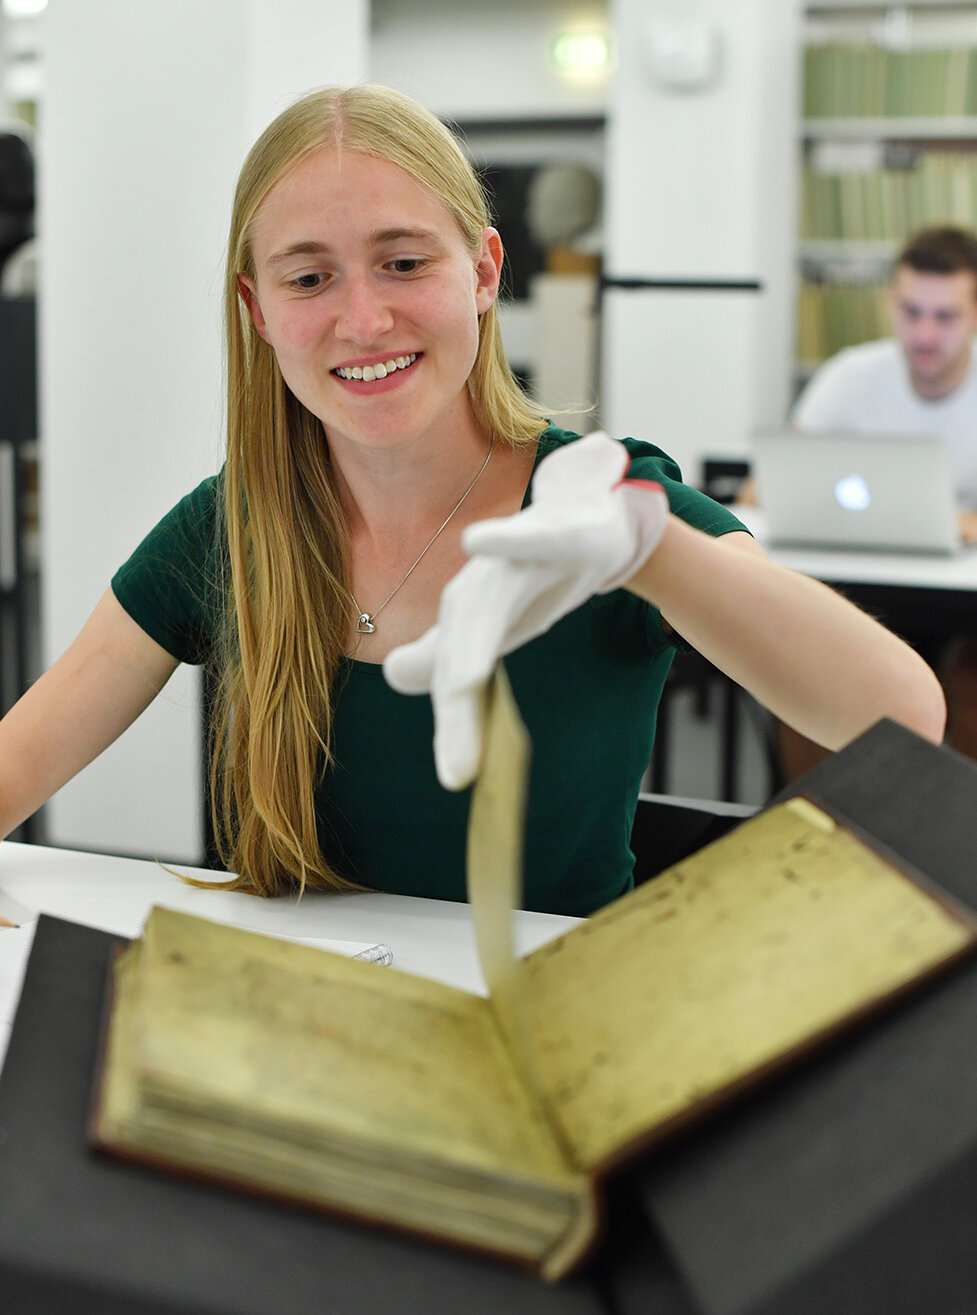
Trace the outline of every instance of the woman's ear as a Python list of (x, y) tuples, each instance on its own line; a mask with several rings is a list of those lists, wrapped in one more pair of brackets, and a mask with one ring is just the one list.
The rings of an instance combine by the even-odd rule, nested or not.
[(266, 321), (261, 310), (254, 281), (248, 276), (243, 274), (237, 274), (237, 281), (238, 292), (248, 311), (256, 331), (264, 341), (268, 342)]
[(481, 249), (475, 268), (477, 277), (476, 290), (476, 303), (479, 316), (484, 313), (495, 300), (498, 294), (503, 264), (504, 253), (501, 238), (496, 229), (490, 227), (483, 230)]

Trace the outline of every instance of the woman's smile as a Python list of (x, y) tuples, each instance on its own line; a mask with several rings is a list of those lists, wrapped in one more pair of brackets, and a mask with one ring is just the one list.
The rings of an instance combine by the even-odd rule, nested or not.
[(331, 372), (344, 381), (370, 383), (379, 382), (398, 372), (403, 373), (412, 367), (419, 358), (416, 352), (364, 363), (362, 362), (338, 367)]

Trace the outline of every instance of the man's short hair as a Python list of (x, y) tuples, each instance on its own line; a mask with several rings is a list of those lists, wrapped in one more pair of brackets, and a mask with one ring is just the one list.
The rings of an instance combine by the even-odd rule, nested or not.
[(896, 259), (895, 268), (906, 266), (920, 273), (931, 273), (947, 275), (963, 271), (972, 273), (977, 284), (977, 234), (966, 229), (952, 226), (937, 226), (918, 231), (909, 238)]

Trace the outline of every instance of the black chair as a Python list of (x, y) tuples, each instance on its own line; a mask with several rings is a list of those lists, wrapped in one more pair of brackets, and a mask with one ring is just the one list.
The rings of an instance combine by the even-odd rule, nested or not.
[(631, 847), (635, 855), (635, 885), (640, 884), (722, 836), (745, 819), (759, 811), (756, 805), (694, 799), (651, 793), (642, 793), (639, 797), (631, 837)]
[[(672, 704), (676, 695), (692, 692), (694, 716), (700, 720), (716, 718), (718, 755), (716, 787), (722, 799), (737, 800), (740, 782), (739, 757), (745, 722), (751, 722), (766, 768), (768, 797), (783, 787), (784, 782), (772, 724), (764, 710), (731, 680), (698, 653), (680, 651), (675, 656), (663, 691), (658, 713), (657, 731), (647, 781), (652, 791), (664, 795), (668, 793), (672, 742)], [(703, 460), (698, 488), (720, 504), (733, 504), (744, 481), (751, 474), (748, 461), (727, 457), (707, 458)]]
[(659, 706), (655, 742), (646, 780), (653, 792), (667, 795), (670, 783), (673, 741), (672, 703), (677, 695), (692, 691), (694, 716), (701, 720), (715, 717), (717, 732), (716, 787), (722, 799), (736, 800), (741, 786), (740, 751), (745, 729), (751, 731), (759, 749), (766, 776), (765, 797), (770, 797), (785, 785), (777, 748), (774, 724), (765, 710), (731, 680), (696, 652), (679, 652), (675, 657), (664, 687)]

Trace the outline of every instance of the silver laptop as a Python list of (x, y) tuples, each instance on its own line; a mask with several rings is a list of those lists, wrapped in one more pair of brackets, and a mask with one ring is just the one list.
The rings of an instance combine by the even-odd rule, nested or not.
[(754, 436), (754, 470), (759, 501), (767, 516), (770, 542), (774, 544), (948, 554), (958, 550), (957, 514), (949, 457), (944, 440), (932, 436), (850, 433), (804, 433), (792, 429)]

